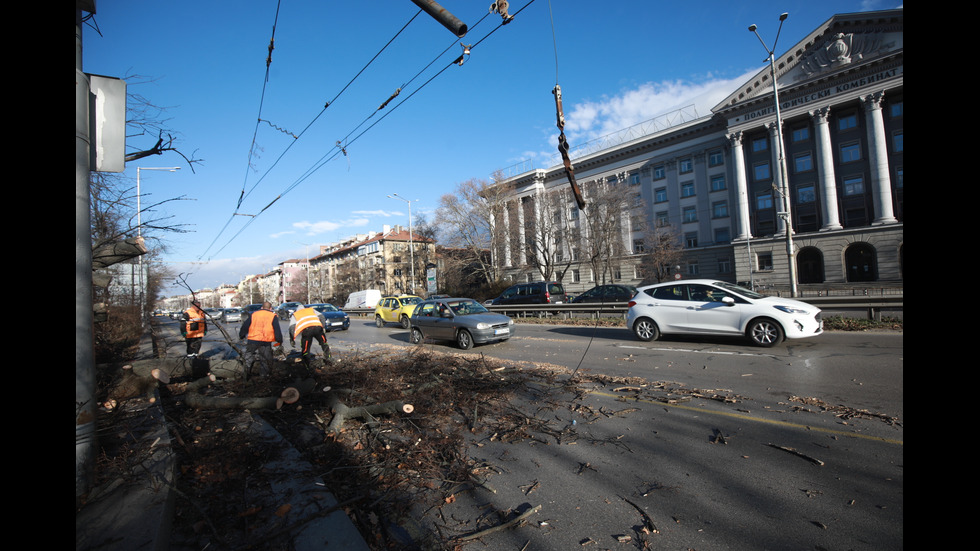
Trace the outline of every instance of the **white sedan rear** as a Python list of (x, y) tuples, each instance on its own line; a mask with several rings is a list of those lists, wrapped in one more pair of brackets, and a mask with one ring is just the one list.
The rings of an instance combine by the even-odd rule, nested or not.
[(655, 340), (662, 334), (743, 335), (759, 346), (769, 347), (777, 345), (785, 338), (795, 339), (818, 335), (824, 330), (819, 308), (797, 300), (766, 296), (733, 284), (711, 280), (686, 280), (641, 287), (631, 301), (626, 324), (639, 339), (646, 341)]

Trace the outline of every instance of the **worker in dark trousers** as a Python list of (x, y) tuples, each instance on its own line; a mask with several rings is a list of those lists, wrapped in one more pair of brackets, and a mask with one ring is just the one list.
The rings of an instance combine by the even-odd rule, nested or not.
[(244, 372), (246, 380), (250, 376), (255, 362), (259, 362), (259, 374), (263, 376), (271, 376), (273, 363), (273, 347), (280, 345), (283, 341), (278, 319), (269, 302), (264, 302), (261, 309), (254, 312), (243, 321), (239, 333), (240, 338), (247, 339), (244, 360)]
[(304, 361), (308, 361), (312, 344), (315, 340), (320, 344), (322, 356), (325, 363), (331, 362), (330, 350), (327, 341), (325, 331), (326, 321), (322, 314), (309, 307), (298, 309), (293, 313), (289, 331), (291, 345), (295, 346), (295, 341), (297, 337), (301, 338), (301, 350)]
[(181, 317), (181, 332), (186, 344), (186, 356), (192, 358), (197, 356), (200, 352), (203, 339), (207, 332), (206, 315), (197, 300), (193, 300), (190, 307), (185, 310)]

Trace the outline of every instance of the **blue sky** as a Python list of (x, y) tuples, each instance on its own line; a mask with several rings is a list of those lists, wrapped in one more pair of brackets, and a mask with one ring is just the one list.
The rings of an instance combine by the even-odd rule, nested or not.
[[(433, 214), (440, 197), (465, 180), (488, 179), (494, 171), (522, 164), (542, 169), (556, 164), (557, 135), (553, 86), (561, 85), (568, 142), (573, 146), (691, 104), (701, 116), (764, 65), (767, 52), (747, 27), (754, 23), (771, 48), (781, 12), (788, 12), (776, 50), (781, 54), (834, 14), (900, 7), (899, 2), (783, 0), (672, 2), (655, 1), (514, 0), (509, 9), (516, 19), (501, 27), (501, 16), (488, 13), (491, 1), (443, 0), (439, 4), (470, 27), (467, 35), (459, 39), (409, 0), (288, 0), (194, 1), (99, 0), (95, 17), (83, 30), (83, 71), (129, 80), (130, 91), (165, 109), (166, 126), (178, 132), (178, 148), (204, 161), (191, 170), (176, 153), (129, 162), (125, 175), (135, 182), (137, 168), (183, 166), (178, 172), (140, 171), (144, 206), (174, 198), (149, 215), (183, 226), (189, 232), (166, 235), (165, 262), (197, 289), (238, 282), (245, 275), (267, 272), (281, 261), (316, 254), (319, 246), (390, 225), (408, 225), (408, 204), (389, 195), (412, 199), (412, 213)], [(153, 135), (129, 138), (129, 149), (150, 148)], [(462, 65), (452, 64), (463, 52), (462, 44), (474, 45)], [(266, 61), (274, 32), (274, 47), (267, 80)], [(402, 91), (382, 109), (378, 109), (399, 87)]]

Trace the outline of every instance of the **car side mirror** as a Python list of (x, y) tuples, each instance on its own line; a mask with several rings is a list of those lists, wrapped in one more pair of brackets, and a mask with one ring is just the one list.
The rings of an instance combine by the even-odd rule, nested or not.
[(728, 296), (724, 296), (722, 300), (723, 303), (728, 306), (733, 306), (735, 305), (735, 301), (732, 297)]

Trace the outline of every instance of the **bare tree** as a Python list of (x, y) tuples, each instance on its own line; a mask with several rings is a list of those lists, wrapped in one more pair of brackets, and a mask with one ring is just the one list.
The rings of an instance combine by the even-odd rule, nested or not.
[(670, 278), (683, 255), (682, 245), (679, 234), (675, 227), (668, 225), (658, 226), (654, 224), (644, 233), (643, 243), (644, 248), (640, 270), (640, 275), (643, 283), (662, 282)]
[(503, 242), (495, 222), (495, 216), (499, 216), (504, 210), (506, 191), (483, 180), (472, 179), (458, 184), (454, 193), (445, 194), (441, 197), (435, 218), (436, 225), (440, 227), (442, 234), (439, 242), (462, 251), (464, 256), (487, 284), (492, 284), (498, 276), (494, 262), (488, 259), (486, 252), (499, 250)]
[(593, 181), (582, 186), (586, 198), (585, 221), (583, 230), (585, 234), (581, 252), (583, 259), (591, 266), (597, 285), (612, 282), (616, 273), (616, 263), (630, 252), (624, 242), (625, 225), (629, 219), (629, 209), (619, 184), (602, 181)]
[(572, 234), (573, 214), (577, 214), (577, 206), (564, 190), (546, 193), (540, 193), (522, 204), (525, 241), (524, 245), (526, 258), (529, 265), (535, 268), (544, 281), (554, 279), (561, 282), (572, 263), (573, 254), (569, 247), (572, 243), (569, 238)]

